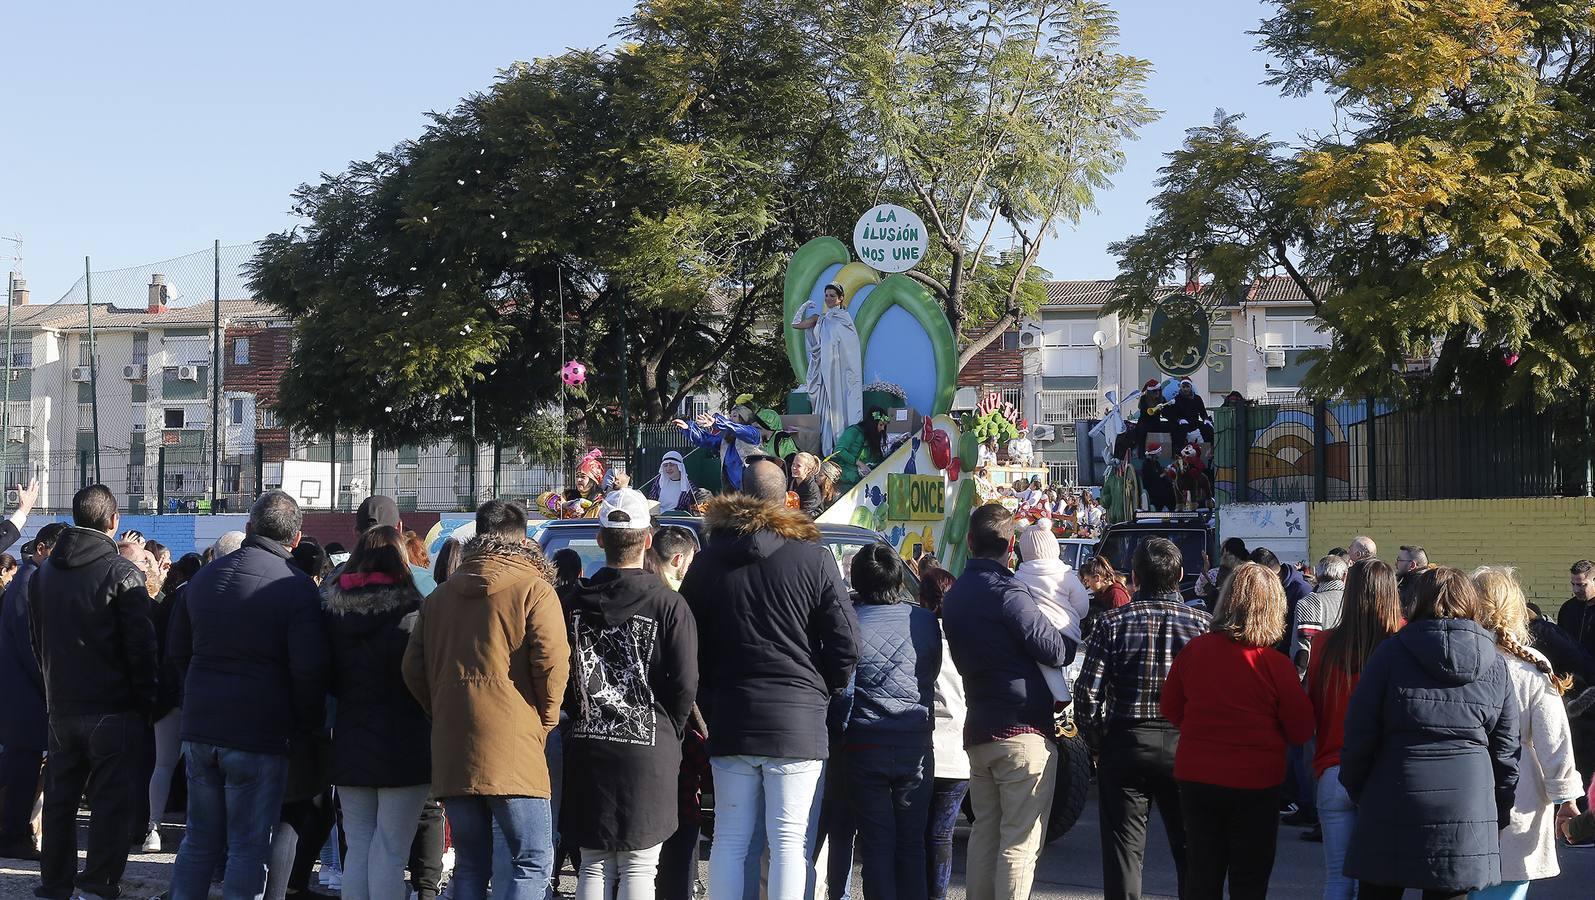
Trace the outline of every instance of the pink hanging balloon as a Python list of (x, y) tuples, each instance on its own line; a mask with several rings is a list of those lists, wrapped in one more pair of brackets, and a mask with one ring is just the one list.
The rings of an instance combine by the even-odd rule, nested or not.
[(584, 383), (587, 375), (587, 367), (579, 361), (574, 359), (565, 363), (561, 370), (561, 376), (564, 383), (570, 386), (578, 386)]

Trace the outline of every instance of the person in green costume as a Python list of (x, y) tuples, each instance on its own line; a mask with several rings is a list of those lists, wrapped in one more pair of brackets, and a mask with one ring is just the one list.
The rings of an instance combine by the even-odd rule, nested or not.
[(759, 411), (756, 415), (756, 424), (760, 429), (763, 440), (760, 447), (764, 453), (777, 459), (790, 466), (790, 459), (800, 452), (790, 432), (782, 430), (782, 419), (774, 410), (766, 408)]
[(835, 451), (830, 458), (841, 470), (840, 484), (843, 491), (850, 489), (884, 460), (886, 429), (890, 417), (881, 408), (872, 406), (867, 410), (863, 421), (849, 426), (837, 440)]

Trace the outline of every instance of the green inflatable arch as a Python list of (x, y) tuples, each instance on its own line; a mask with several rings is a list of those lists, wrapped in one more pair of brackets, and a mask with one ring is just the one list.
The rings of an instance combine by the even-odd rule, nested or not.
[[(893, 306), (900, 306), (917, 320), (924, 329), (933, 348), (936, 386), (933, 409), (919, 411), (928, 416), (942, 415), (950, 411), (956, 389), (958, 354), (956, 341), (944, 311), (924, 286), (905, 275), (895, 273), (874, 287), (865, 306), (855, 318), (861, 349), (867, 351), (871, 334), (885, 313)], [(808, 301), (821, 274), (830, 266), (849, 264), (851, 257), (845, 244), (833, 236), (810, 240), (795, 252), (789, 264), (784, 286), (783, 305), (783, 325), (787, 356), (799, 385), (806, 382), (808, 357), (805, 334), (790, 325), (798, 309)]]
[(933, 416), (947, 413), (951, 408), (956, 388), (956, 374), (958, 370), (958, 356), (950, 326), (942, 309), (923, 285), (902, 274), (894, 274), (882, 281), (870, 295), (868, 303), (855, 320), (861, 345), (867, 349), (873, 331), (884, 314), (893, 306), (900, 306), (917, 320), (928, 335), (933, 349), (936, 381), (934, 408), (921, 414)]
[(831, 265), (844, 265), (850, 261), (849, 250), (839, 239), (832, 237), (820, 237), (807, 242), (794, 253), (789, 264), (784, 286), (783, 321), (786, 349), (790, 364), (799, 384), (806, 384), (808, 354), (805, 333), (791, 327), (791, 322), (798, 310), (809, 298), (820, 275)]

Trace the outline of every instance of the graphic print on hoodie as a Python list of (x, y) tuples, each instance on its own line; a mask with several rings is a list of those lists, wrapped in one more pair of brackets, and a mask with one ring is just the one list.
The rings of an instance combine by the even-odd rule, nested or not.
[(635, 614), (617, 625), (609, 625), (601, 618), (577, 611), (570, 613), (574, 656), (573, 677), (579, 714), (573, 727), (572, 736), (650, 746), (655, 743), (656, 717), (649, 669), (658, 636), (658, 623), (652, 618)]

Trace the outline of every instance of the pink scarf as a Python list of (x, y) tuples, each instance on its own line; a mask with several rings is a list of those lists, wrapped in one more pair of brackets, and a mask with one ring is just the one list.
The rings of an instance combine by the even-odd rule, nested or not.
[(372, 586), (394, 585), (398, 582), (393, 576), (378, 572), (370, 573), (347, 573), (339, 576), (339, 587), (344, 590), (350, 590)]

